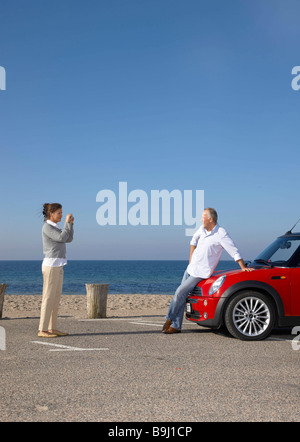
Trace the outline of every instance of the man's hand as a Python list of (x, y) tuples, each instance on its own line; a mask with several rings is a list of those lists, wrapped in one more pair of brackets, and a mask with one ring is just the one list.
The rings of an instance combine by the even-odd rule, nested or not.
[(237, 261), (240, 266), (242, 271), (245, 271), (250, 272), (254, 270), (252, 267), (247, 267), (245, 264), (243, 259), (241, 259)]
[(254, 268), (250, 267), (246, 267), (242, 268), (242, 271), (245, 271), (250, 272), (254, 270)]

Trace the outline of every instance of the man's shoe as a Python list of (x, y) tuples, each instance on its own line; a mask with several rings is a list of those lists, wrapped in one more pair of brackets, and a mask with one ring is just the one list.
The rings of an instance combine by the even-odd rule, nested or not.
[(163, 326), (162, 331), (163, 332), (169, 328), (171, 326), (172, 322), (172, 321), (168, 319)]
[(163, 332), (163, 333), (168, 334), (181, 333), (181, 330), (176, 329), (170, 326), (170, 327)]

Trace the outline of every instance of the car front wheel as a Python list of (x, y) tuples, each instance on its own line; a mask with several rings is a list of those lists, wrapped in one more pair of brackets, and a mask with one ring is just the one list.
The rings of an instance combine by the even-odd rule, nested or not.
[(226, 308), (224, 319), (225, 325), (230, 334), (236, 338), (244, 340), (261, 340), (266, 338), (270, 333), (274, 325), (275, 319), (275, 314), (272, 302), (268, 297), (260, 293), (252, 291), (247, 291), (233, 297), (229, 302)]

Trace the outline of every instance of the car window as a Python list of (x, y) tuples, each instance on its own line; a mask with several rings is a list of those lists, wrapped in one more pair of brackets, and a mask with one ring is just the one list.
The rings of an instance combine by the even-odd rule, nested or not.
[(285, 264), (294, 254), (300, 246), (300, 238), (295, 237), (295, 238), (290, 237), (288, 238), (279, 238), (275, 241), (256, 258), (256, 260), (263, 260), (271, 262), (274, 264)]
[(273, 254), (271, 258), (272, 262), (281, 261), (285, 261), (289, 260), (291, 256), (292, 256), (299, 246), (300, 243), (297, 241), (283, 241), (277, 251)]

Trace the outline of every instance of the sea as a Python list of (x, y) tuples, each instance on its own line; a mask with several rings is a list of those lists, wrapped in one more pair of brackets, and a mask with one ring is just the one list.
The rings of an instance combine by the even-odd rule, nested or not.
[[(64, 275), (63, 294), (86, 295), (85, 283), (109, 283), (109, 294), (155, 294), (172, 295), (180, 283), (184, 272), (188, 264), (188, 261), (171, 260), (78, 260), (70, 260), (64, 268)], [(41, 294), (43, 285), (41, 269), (41, 261), (35, 260), (25, 260), (21, 261), (5, 260), (0, 261), (0, 283), (7, 284), (6, 294), (17, 295), (30, 295)], [(216, 270), (226, 270), (238, 268), (238, 264), (233, 261), (220, 261)]]

